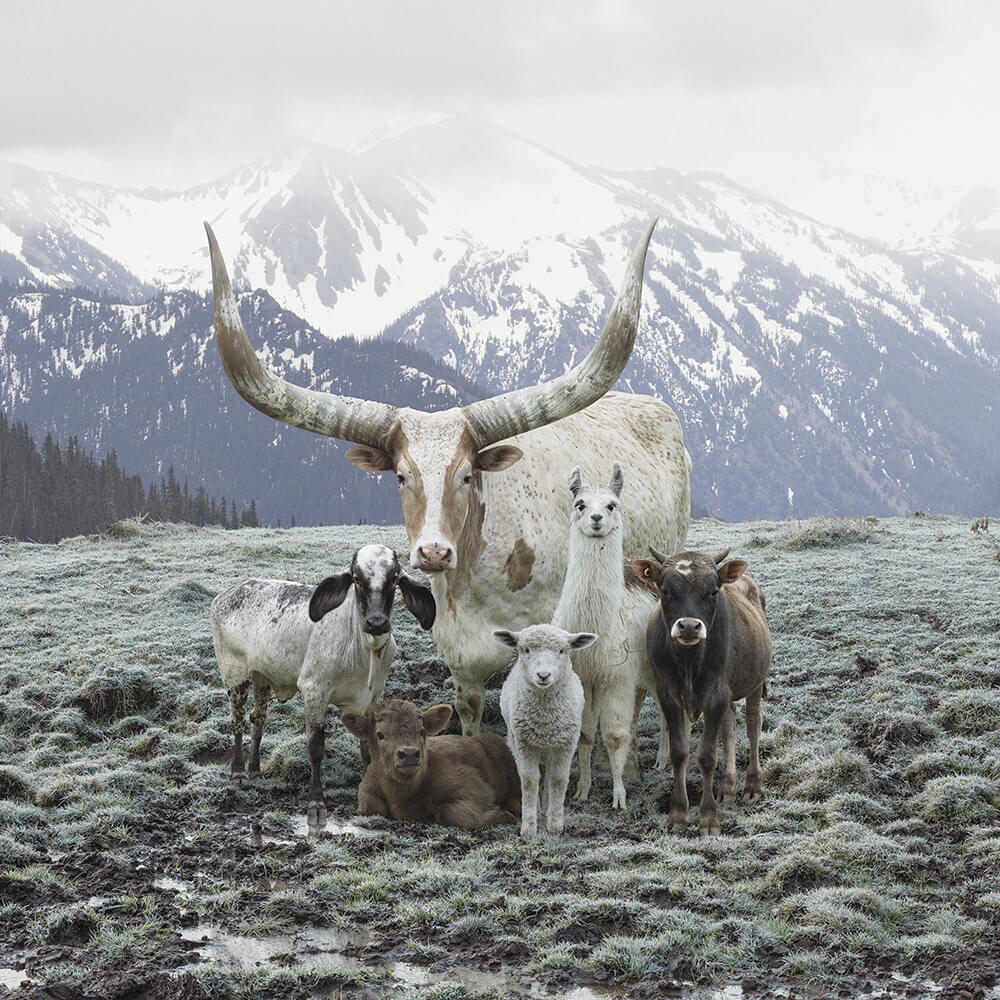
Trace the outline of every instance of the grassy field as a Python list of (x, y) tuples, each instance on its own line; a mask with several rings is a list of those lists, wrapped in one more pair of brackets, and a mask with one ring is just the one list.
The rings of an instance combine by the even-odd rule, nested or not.
[[(326, 769), (330, 827), (318, 840), (305, 837), (304, 804), (308, 772), (299, 699), (273, 709), (263, 744), (264, 778), (247, 789), (230, 787), (228, 709), (210, 642), (209, 605), (215, 593), (251, 574), (315, 582), (345, 567), (355, 546), (374, 539), (405, 549), (402, 528), (341, 527), (226, 531), (125, 523), (109, 534), (50, 545), (0, 544), (0, 995), (72, 998), (179, 997), (515, 997), (1000, 996), (1000, 607), (1000, 563), (993, 538), (955, 516), (692, 524), (691, 546), (745, 557), (767, 596), (775, 653), (762, 741), (765, 799), (723, 806), (721, 838), (664, 833), (668, 775), (655, 771), (656, 719), (648, 703), (640, 725), (641, 780), (628, 783), (629, 810), (613, 814), (609, 776), (598, 760), (590, 803), (568, 802), (566, 833), (525, 845), (511, 826), (475, 833), (357, 818), (358, 744), (330, 714)], [(397, 602), (395, 626), (400, 649), (386, 693), (426, 705), (451, 699), (450, 679), (429, 638)], [(485, 727), (499, 730), (498, 677), (486, 708)], [(696, 804), (701, 782), (692, 759), (688, 788)], [(739, 729), (739, 768), (745, 767), (746, 739)]]

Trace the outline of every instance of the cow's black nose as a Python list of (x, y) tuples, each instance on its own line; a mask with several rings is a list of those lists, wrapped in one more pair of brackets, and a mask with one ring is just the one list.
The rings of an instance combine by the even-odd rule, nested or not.
[(404, 747), (397, 750), (397, 757), (398, 763), (406, 765), (414, 765), (419, 763), (420, 757), (420, 752), (419, 748), (413, 747)]

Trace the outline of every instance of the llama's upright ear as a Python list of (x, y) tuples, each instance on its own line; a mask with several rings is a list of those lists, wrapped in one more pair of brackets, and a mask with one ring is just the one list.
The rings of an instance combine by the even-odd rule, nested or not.
[(571, 493), (574, 497), (578, 493), (581, 487), (582, 483), (579, 467), (575, 467), (571, 472), (568, 481), (568, 485)]
[(608, 488), (620, 499), (623, 486), (623, 476), (621, 467), (619, 463), (615, 462), (613, 466), (611, 477), (608, 484)]

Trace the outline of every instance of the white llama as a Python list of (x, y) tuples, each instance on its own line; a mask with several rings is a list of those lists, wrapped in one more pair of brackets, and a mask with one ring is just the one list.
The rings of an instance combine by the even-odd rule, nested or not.
[[(621, 504), (623, 477), (620, 465), (615, 463), (607, 486), (593, 486), (582, 483), (578, 467), (571, 472), (568, 484), (573, 497), (570, 524), (566, 578), (552, 624), (567, 631), (589, 630), (601, 636), (597, 642), (572, 656), (573, 667), (583, 683), (585, 703), (578, 749), (579, 781), (575, 798), (587, 801), (591, 784), (591, 752), (598, 728), (608, 754), (613, 782), (613, 808), (626, 808), (626, 795), (623, 778), (631, 749), (634, 755), (634, 723), (647, 689), (656, 694), (646, 655), (645, 628), (657, 596), (639, 583), (626, 589)], [(665, 739), (666, 727), (661, 715), (660, 749), (656, 765), (663, 768), (669, 759)]]

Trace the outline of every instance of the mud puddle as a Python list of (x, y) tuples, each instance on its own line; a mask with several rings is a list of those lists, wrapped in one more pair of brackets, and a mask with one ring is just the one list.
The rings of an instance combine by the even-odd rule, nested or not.
[(0, 968), (0, 986), (12, 991), (17, 989), (22, 983), (26, 983), (30, 984), (34, 982), (29, 975), (26, 970), (17, 970), (10, 968)]

